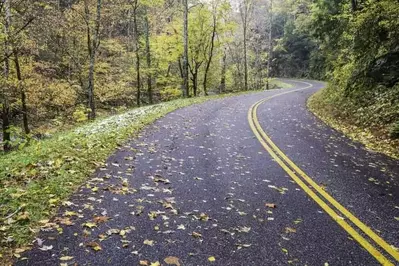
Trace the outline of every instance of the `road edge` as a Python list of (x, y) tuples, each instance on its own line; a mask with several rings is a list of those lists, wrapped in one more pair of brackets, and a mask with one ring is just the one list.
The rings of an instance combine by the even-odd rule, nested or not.
[(320, 98), (322, 94), (326, 87), (324, 87), (311, 95), (306, 102), (307, 109), (320, 120), (325, 124), (330, 127), (343, 134), (350, 139), (363, 145), (365, 149), (374, 152), (381, 153), (390, 157), (394, 159), (399, 159), (398, 143), (396, 141), (382, 140), (376, 136), (372, 134), (370, 130), (366, 128), (361, 128), (352, 124), (350, 124), (346, 121), (334, 117), (324, 110), (324, 105)]

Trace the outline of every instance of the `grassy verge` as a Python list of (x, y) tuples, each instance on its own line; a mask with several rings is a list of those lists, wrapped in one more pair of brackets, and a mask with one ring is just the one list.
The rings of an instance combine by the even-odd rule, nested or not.
[(272, 79), (270, 82), (270, 83), (272, 86), (276, 86), (280, 88), (287, 89), (294, 87), (291, 84), (285, 83), (282, 81), (278, 79)]
[[(378, 115), (384, 115), (384, 110), (375, 110), (370, 102), (369, 109), (356, 107), (350, 103), (344, 102), (338, 97), (330, 92), (331, 88), (328, 87), (319, 91), (310, 97), (308, 101), (308, 108), (318, 117), (331, 127), (343, 133), (352, 139), (365, 145), (368, 149), (385, 154), (394, 158), (399, 159), (399, 140), (390, 138), (390, 130), (392, 125), (383, 122), (383, 119), (378, 119)], [(375, 123), (367, 123), (366, 121), (372, 121), (375, 120)], [(374, 104), (383, 106), (385, 105), (379, 103)], [(389, 110), (387, 107), (385, 113)]]
[(204, 102), (208, 100), (237, 95), (249, 92), (240, 92), (228, 94), (177, 100), (159, 104), (133, 109), (125, 113), (98, 120), (68, 131), (55, 134), (52, 138), (33, 143), (22, 150), (14, 151), (5, 155), (0, 156), (0, 265), (7, 265), (15, 249), (29, 243), (37, 232), (38, 226), (53, 215), (61, 204), (109, 157), (116, 148), (130, 138), (134, 137), (142, 128), (174, 110), (190, 105)]

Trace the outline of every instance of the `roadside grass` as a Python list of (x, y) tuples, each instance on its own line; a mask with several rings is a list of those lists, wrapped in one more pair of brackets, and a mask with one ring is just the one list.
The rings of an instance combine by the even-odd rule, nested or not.
[(121, 145), (129, 139), (135, 136), (142, 128), (169, 113), (175, 110), (189, 105), (201, 103), (209, 100), (260, 91), (247, 91), (227, 94), (176, 100), (168, 102), (133, 109), (124, 113), (97, 120), (67, 131), (54, 134), (51, 138), (35, 142), (19, 150), (0, 156), (0, 264), (5, 266), (9, 262), (14, 249), (28, 244), (39, 229), (39, 225), (47, 222), (55, 213), (58, 207), (98, 168), (104, 165), (107, 158)]
[(270, 83), (273, 85), (274, 85), (280, 88), (287, 89), (294, 87), (292, 85), (288, 83), (284, 83), (284, 82), (278, 79), (272, 79)]
[[(399, 112), (394, 110), (391, 112), (386, 105), (379, 103), (376, 104), (383, 106), (380, 108), (371, 108), (368, 110), (364, 108), (360, 109), (355, 109), (349, 104), (340, 102), (336, 95), (332, 95), (329, 91), (329, 87), (326, 88), (318, 91), (309, 98), (307, 103), (308, 109), (329, 126), (341, 132), (353, 140), (361, 143), (366, 146), (367, 149), (382, 153), (394, 158), (399, 159), (399, 139), (393, 139), (390, 137), (392, 129), (392, 125), (383, 122), (383, 118), (380, 119), (376, 116), (385, 116), (389, 113)], [(372, 126), (364, 121), (370, 121), (373, 120), (377, 121)], [(372, 111), (375, 109), (380, 109), (378, 110)], [(385, 106), (387, 108), (381, 108)]]

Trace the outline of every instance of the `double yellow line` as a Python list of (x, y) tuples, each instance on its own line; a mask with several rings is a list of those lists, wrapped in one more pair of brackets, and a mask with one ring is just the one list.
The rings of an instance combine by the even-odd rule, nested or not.
[[(376, 245), (380, 247), (384, 251), (390, 255), (399, 263), (399, 252), (374, 232), (331, 196), (311, 178), (307, 175), (279, 149), (261, 127), (257, 117), (257, 108), (263, 103), (271, 99), (285, 94), (303, 90), (310, 88), (312, 84), (300, 81), (295, 81), (308, 85), (300, 89), (287, 91), (268, 97), (257, 102), (249, 108), (248, 117), (249, 125), (257, 138), (261, 144), (273, 158), (298, 185), (335, 221), (354, 239), (376, 259), (381, 265), (394, 265), (391, 261), (380, 252), (375, 246)], [(369, 238), (370, 242), (357, 231), (359, 230), (365, 236)], [(345, 220), (347, 219), (353, 224), (351, 225)]]

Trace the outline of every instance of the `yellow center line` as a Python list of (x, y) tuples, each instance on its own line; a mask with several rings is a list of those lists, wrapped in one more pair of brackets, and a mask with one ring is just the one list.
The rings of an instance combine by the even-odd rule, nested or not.
[(398, 261), (399, 261), (399, 253), (392, 247), (340, 204), (331, 196), (318, 185), (297, 166), (274, 144), (261, 127), (257, 118), (257, 109), (259, 105), (273, 98), (289, 93), (306, 89), (312, 87), (311, 83), (301, 82), (302, 83), (308, 84), (308, 86), (300, 89), (283, 92), (259, 101), (252, 106), (251, 107), (248, 113), (248, 118), (251, 129), (262, 145), (272, 157), (289, 175), (312, 199), (316, 201), (323, 210), (327, 213), (346, 231), (362, 246), (382, 264), (385, 265), (394, 265), (364, 238), (340, 216), (312, 190), (308, 186), (305, 182), (306, 182), (312, 187), (328, 202), (336, 208), (340, 212), (376, 243)]

